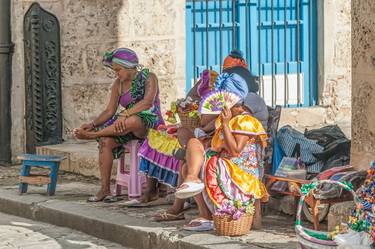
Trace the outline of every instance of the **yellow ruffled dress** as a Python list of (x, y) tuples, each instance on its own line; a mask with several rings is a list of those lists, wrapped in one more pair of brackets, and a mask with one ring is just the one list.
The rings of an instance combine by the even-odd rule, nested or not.
[(242, 152), (238, 155), (234, 156), (227, 152), (224, 147), (224, 138), (220, 118), (216, 120), (216, 131), (211, 142), (211, 146), (214, 151), (220, 151), (220, 153), (211, 156), (206, 162), (203, 168), (202, 173), (206, 188), (205, 189), (204, 198), (209, 207), (213, 205), (219, 207), (224, 201), (231, 200), (239, 200), (245, 203), (254, 199), (268, 199), (268, 194), (266, 188), (260, 179), (261, 155), (261, 151), (265, 148), (267, 135), (259, 121), (255, 118), (248, 114), (243, 114), (235, 117), (230, 120), (229, 125), (230, 129), (233, 134), (241, 134), (249, 136), (249, 140), (246, 144)]

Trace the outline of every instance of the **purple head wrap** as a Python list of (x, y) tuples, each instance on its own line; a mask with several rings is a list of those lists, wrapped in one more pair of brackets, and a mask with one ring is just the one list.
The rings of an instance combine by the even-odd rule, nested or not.
[(112, 69), (113, 62), (114, 63), (115, 63), (122, 66), (126, 68), (135, 68), (138, 66), (139, 62), (137, 54), (132, 50), (127, 48), (118, 48), (111, 52), (106, 52), (103, 57), (103, 61), (102, 61), (104, 65)]

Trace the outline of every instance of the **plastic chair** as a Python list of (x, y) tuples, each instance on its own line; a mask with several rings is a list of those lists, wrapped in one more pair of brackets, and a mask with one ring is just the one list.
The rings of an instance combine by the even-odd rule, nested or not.
[(115, 188), (115, 196), (121, 195), (122, 187), (127, 187), (128, 191), (128, 199), (132, 199), (140, 197), (142, 194), (142, 188), (146, 183), (146, 177), (139, 172), (139, 161), (138, 152), (140, 145), (138, 140), (133, 140), (124, 145), (125, 149), (130, 155), (130, 167), (129, 171), (125, 170), (125, 153), (121, 157), (118, 164), (117, 174)]

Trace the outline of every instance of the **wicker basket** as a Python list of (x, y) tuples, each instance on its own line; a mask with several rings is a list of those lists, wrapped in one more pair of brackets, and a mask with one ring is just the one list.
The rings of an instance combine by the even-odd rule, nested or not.
[(231, 216), (229, 215), (221, 216), (213, 215), (214, 224), (216, 231), (217, 234), (223, 236), (239, 236), (247, 234), (250, 231), (253, 219), (253, 215), (248, 214), (244, 214), (237, 220), (233, 220)]
[(181, 125), (182, 127), (194, 129), (201, 126), (200, 122), (200, 118), (199, 116), (193, 117), (194, 118), (189, 117), (189, 113), (187, 112), (185, 112), (177, 111), (179, 117), (181, 122)]
[(322, 184), (325, 183), (329, 183), (337, 185), (349, 191), (353, 196), (354, 202), (358, 204), (358, 197), (354, 191), (348, 186), (344, 183), (336, 181), (328, 180), (321, 180), (316, 183), (315, 187), (311, 189), (308, 193), (302, 195), (299, 201), (296, 216), (296, 222), (295, 229), (298, 240), (301, 248), (308, 249), (335, 249), (338, 247), (336, 242), (328, 237), (328, 232), (318, 231), (306, 228), (301, 225), (301, 213), (303, 204), (306, 197), (310, 194), (312, 194), (312, 191)]

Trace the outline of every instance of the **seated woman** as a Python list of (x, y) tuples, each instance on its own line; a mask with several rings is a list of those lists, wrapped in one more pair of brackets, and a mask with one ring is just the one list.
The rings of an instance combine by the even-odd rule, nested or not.
[[(228, 200), (239, 200), (243, 202), (247, 202), (253, 198), (257, 199), (256, 204), (256, 209), (260, 211), (260, 203), (258, 199), (267, 198), (268, 195), (265, 187), (259, 178), (261, 164), (261, 154), (266, 145), (266, 134), (260, 122), (250, 114), (249, 108), (241, 103), (236, 105), (230, 109), (224, 109), (221, 116), (216, 121), (216, 130), (211, 142), (211, 148), (208, 152), (201, 141), (197, 139), (191, 139), (188, 144), (187, 148), (185, 169), (182, 170), (183, 183), (177, 190), (175, 194), (177, 198), (183, 199), (194, 196), (199, 209), (199, 217), (191, 221), (184, 229), (198, 231), (209, 230), (213, 229), (212, 216), (212, 212), (224, 202)], [(261, 219), (259, 211), (257, 211), (254, 221), (256, 227)]]
[[(175, 151), (181, 148), (181, 137), (179, 132), (177, 138), (154, 129), (151, 128), (147, 138), (139, 150), (140, 162), (140, 171), (144, 173), (148, 178), (149, 183), (146, 190), (141, 199), (142, 200), (129, 202), (127, 205), (134, 206), (140, 206), (151, 205), (152, 203), (147, 204), (147, 202), (153, 201), (159, 197), (164, 197), (166, 190), (163, 190), (168, 186), (175, 189), (178, 183), (179, 167), (180, 162), (178, 158), (175, 157)], [(197, 83), (191, 90), (187, 96), (190, 97), (194, 100), (199, 100), (206, 94), (212, 90), (217, 74), (215, 71), (206, 70), (202, 72), (200, 80)], [(206, 122), (204, 118), (202, 124), (204, 128), (205, 122)]]
[[(208, 145), (210, 141), (215, 130), (215, 121), (218, 115), (202, 115), (201, 120), (202, 127), (198, 128), (194, 131), (188, 128), (183, 127), (178, 129), (177, 135), (181, 148), (177, 150), (174, 156), (182, 161), (185, 161), (186, 147), (190, 139), (195, 138), (199, 139), (203, 144)], [(217, 76), (213, 86), (213, 90), (224, 90), (232, 92), (244, 98), (248, 93), (248, 89), (247, 82), (243, 78), (238, 75), (230, 73), (224, 73)], [(167, 210), (163, 212), (156, 215), (155, 218), (156, 221), (162, 221), (178, 219), (183, 219), (184, 200), (176, 198), (172, 206)], [(206, 92), (200, 95), (204, 96), (210, 92)], [(203, 73), (202, 79), (204, 79), (204, 75)], [(181, 184), (181, 180), (179, 177), (179, 181)], [(180, 170), (180, 176), (181, 174), (181, 168)], [(198, 91), (200, 89), (197, 87)]]
[(224, 59), (223, 66), (222, 71), (223, 69), (223, 73), (227, 73), (231, 74), (232, 73), (236, 74), (240, 76), (246, 81), (248, 88), (249, 92), (251, 92), (255, 93), (259, 91), (259, 86), (255, 76), (249, 71), (249, 68), (247, 63), (243, 56), (242, 52), (238, 50), (232, 50), (228, 56)]
[(160, 112), (160, 106), (158, 94), (158, 85), (156, 76), (145, 68), (141, 69), (139, 66), (138, 58), (135, 52), (127, 48), (120, 48), (108, 53), (103, 56), (103, 64), (116, 72), (117, 78), (112, 86), (110, 100), (105, 110), (96, 118), (91, 122), (82, 124), (80, 128), (74, 130), (74, 136), (79, 139), (99, 139), (99, 165), (101, 180), (101, 188), (95, 196), (89, 198), (88, 201), (92, 202), (103, 201), (106, 197), (109, 201), (111, 197), (110, 186), (110, 179), (114, 157), (118, 159), (124, 150), (123, 145), (134, 139), (141, 139), (145, 137), (149, 129), (157, 126), (162, 120)]

